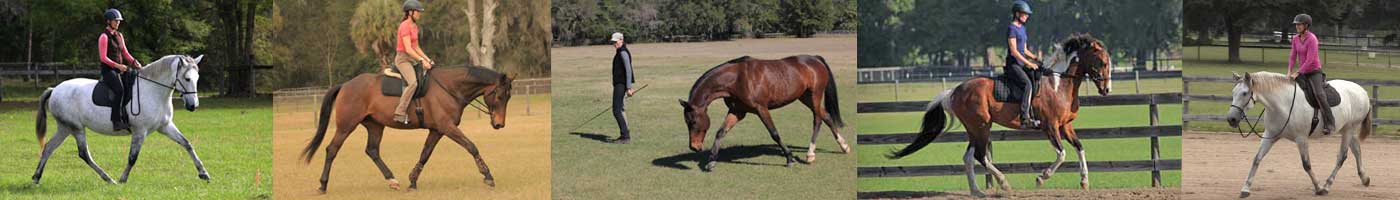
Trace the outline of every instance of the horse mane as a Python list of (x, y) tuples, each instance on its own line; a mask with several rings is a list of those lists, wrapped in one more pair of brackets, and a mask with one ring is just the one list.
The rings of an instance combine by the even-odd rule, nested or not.
[(1252, 91), (1271, 91), (1279, 89), (1283, 86), (1290, 86), (1295, 83), (1285, 75), (1277, 73), (1264, 71), (1261, 71), (1248, 74), (1248, 84)]
[(1062, 44), (1063, 49), (1061, 52), (1066, 55), (1079, 50), (1090, 47), (1096, 44), (1101, 45), (1101, 41), (1095, 38), (1089, 34), (1072, 34), (1069, 38), (1063, 41)]
[(751, 56), (745, 55), (725, 62), (715, 66), (705, 72), (696, 80), (691, 89), (688, 95), (694, 95), (696, 91), (695, 91), (700, 85), (702, 83), (714, 74), (719, 69), (724, 66), (741, 62), (753, 59)]

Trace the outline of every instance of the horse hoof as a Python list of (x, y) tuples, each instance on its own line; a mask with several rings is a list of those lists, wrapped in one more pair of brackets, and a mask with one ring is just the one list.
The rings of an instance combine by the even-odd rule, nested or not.
[(492, 187), (493, 187), (497, 184), (495, 184), (493, 179), (484, 179), (484, 183), (489, 186)]
[(1318, 190), (1320, 191), (1315, 192), (1315, 194), (1321, 196), (1323, 195), (1327, 195), (1329, 193), (1328, 190), (1324, 189), (1322, 190)]
[(399, 190), (400, 188), (400, 184), (397, 180), (393, 179), (389, 179), (388, 181), (389, 183), (389, 188), (393, 190)]
[(795, 162), (791, 160), (790, 160), (786, 162), (785, 167), (789, 167), (789, 168), (793, 167)]
[(711, 162), (706, 164), (701, 167), (702, 170), (708, 172), (713, 171), (716, 166), (716, 164), (715, 162)]
[(318, 193), (321, 195), (323, 195), (327, 194), (326, 188), (318, 188)]
[(1044, 183), (1044, 179), (1040, 177), (1037, 177), (1036, 180), (1036, 187), (1038, 188), (1042, 188)]
[(1239, 197), (1240, 198), (1246, 198), (1250, 196), (1250, 192), (1246, 191), (1242, 191)]
[(210, 180), (210, 176), (207, 174), (199, 174), (198, 177), (203, 180), (207, 180), (206, 181)]
[(805, 160), (806, 162), (811, 163), (815, 161), (816, 157), (814, 154), (807, 154)]
[(979, 198), (986, 197), (986, 194), (983, 193), (979, 191), (974, 191), (970, 193), (971, 196)]
[(850, 148), (849, 145), (842, 144), (841, 147), (842, 153), (844, 154), (848, 154), (850, 152)]
[(1364, 178), (1363, 178), (1362, 182), (1364, 187), (1369, 187), (1370, 185), (1370, 178), (1368, 177)]
[(1086, 190), (1090, 189), (1089, 188), (1089, 183), (1085, 182), (1081, 182), (1081, 189)]

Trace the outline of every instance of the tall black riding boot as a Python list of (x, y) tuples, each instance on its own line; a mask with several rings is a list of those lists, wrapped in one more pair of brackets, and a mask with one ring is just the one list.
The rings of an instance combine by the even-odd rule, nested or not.
[(1330, 107), (1328, 106), (1330, 103), (1327, 98), (1327, 94), (1325, 91), (1325, 74), (1318, 72), (1313, 72), (1304, 75), (1310, 86), (1309, 88), (1313, 94), (1312, 97), (1318, 104), (1318, 109), (1322, 123), (1322, 131), (1324, 135), (1330, 134), (1334, 129), (1334, 119)]
[(1021, 124), (1023, 129), (1036, 129), (1040, 127), (1040, 121), (1034, 118), (1032, 108), (1032, 98), (1036, 89), (1036, 85), (1034, 81), (1028, 81), (1026, 85), (1021, 105), (1022, 116)]

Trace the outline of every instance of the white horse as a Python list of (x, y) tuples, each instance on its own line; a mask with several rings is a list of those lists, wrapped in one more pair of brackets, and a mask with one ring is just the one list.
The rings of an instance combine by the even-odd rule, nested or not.
[[(188, 141), (172, 121), (173, 110), (171, 97), (172, 91), (179, 92), (185, 103), (185, 109), (193, 111), (198, 107), (197, 82), (199, 78), (198, 65), (203, 56), (194, 59), (184, 55), (170, 55), (162, 58), (136, 71), (140, 71), (132, 95), (133, 99), (126, 107), (130, 116), (130, 131), (114, 131), (109, 117), (112, 108), (93, 105), (91, 95), (98, 81), (93, 79), (79, 78), (64, 81), (57, 86), (46, 90), (41, 97), (40, 106), (37, 116), (37, 136), (43, 149), (41, 158), (32, 179), (34, 184), (39, 184), (46, 162), (55, 149), (70, 135), (74, 137), (77, 143), (79, 157), (83, 159), (105, 182), (116, 183), (92, 159), (87, 148), (85, 128), (101, 134), (118, 136), (127, 135), (132, 136), (127, 165), (119, 182), (125, 183), (136, 161), (144, 140), (151, 131), (159, 131), (184, 147), (192, 159), (201, 179), (208, 181), (209, 177), (201, 161)], [(43, 142), (46, 129), (47, 118), (46, 110), (52, 110), (52, 114), (59, 127), (55, 134), (47, 143)]]
[(1257, 102), (1265, 107), (1261, 119), (1255, 119), (1266, 128), (1261, 136), (1260, 146), (1240, 195), (1241, 198), (1248, 197), (1255, 173), (1263, 159), (1268, 153), (1274, 143), (1281, 139), (1293, 140), (1298, 146), (1303, 168), (1311, 180), (1316, 195), (1326, 195), (1338, 172), (1346, 160), (1348, 149), (1355, 155), (1358, 174), (1364, 186), (1369, 186), (1369, 178), (1363, 170), (1360, 144), (1372, 131), (1369, 99), (1366, 91), (1355, 83), (1344, 80), (1332, 80), (1327, 82), (1340, 94), (1341, 103), (1331, 108), (1334, 115), (1336, 131), (1342, 138), (1336, 166), (1324, 185), (1320, 187), (1313, 175), (1309, 158), (1307, 140), (1313, 133), (1321, 132), (1321, 124), (1314, 130), (1309, 130), (1315, 110), (1309, 106), (1301, 90), (1293, 80), (1282, 74), (1267, 72), (1256, 72), (1242, 76), (1238, 74), (1234, 75), (1236, 84), (1232, 93), (1233, 98), (1226, 121), (1233, 127), (1238, 127), (1240, 120), (1250, 123), (1246, 112)]

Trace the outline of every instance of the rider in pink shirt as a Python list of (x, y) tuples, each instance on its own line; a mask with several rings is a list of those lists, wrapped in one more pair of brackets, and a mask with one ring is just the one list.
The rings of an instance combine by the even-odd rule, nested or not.
[[(1289, 60), (1287, 74), (1296, 81), (1298, 85), (1304, 92), (1305, 97), (1313, 99), (1317, 105), (1322, 123), (1322, 131), (1324, 135), (1330, 134), (1334, 127), (1334, 120), (1332, 115), (1324, 88), (1325, 88), (1326, 75), (1321, 70), (1321, 63), (1318, 58), (1319, 46), (1317, 38), (1310, 30), (1312, 20), (1310, 16), (1306, 14), (1300, 14), (1295, 17), (1293, 22), (1298, 33), (1292, 41), (1292, 47)], [(1294, 64), (1299, 68), (1297, 72), (1292, 71)]]
[(128, 128), (124, 99), (135, 81), (135, 73), (129, 73), (130, 70), (142, 68), (142, 64), (129, 53), (123, 34), (117, 31), (123, 19), (119, 11), (115, 9), (109, 9), (104, 12), (105, 24), (106, 28), (100, 33), (97, 46), (101, 65), (101, 81), (113, 95), (117, 97), (113, 102), (111, 117), (113, 130), (123, 130)]

